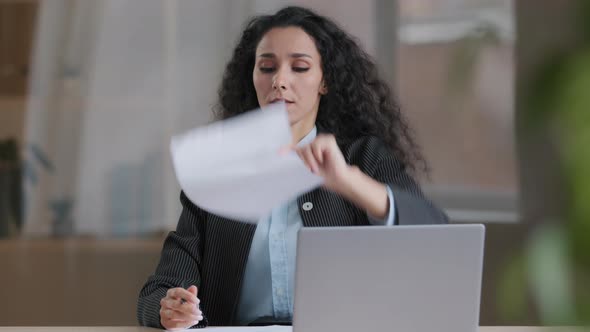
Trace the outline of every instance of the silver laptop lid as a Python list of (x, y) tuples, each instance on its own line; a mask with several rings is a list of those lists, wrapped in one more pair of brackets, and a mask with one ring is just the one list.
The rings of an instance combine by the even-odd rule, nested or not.
[(329, 331), (348, 332), (395, 331), (404, 332), (475, 332), (478, 328), (484, 240), (484, 225), (424, 225), (420, 226), (302, 228), (298, 235), (293, 326), (294, 332), (325, 332)]

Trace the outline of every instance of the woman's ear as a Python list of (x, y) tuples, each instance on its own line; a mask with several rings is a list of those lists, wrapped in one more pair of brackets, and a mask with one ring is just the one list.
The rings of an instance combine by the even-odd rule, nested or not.
[(320, 90), (319, 91), (321, 95), (323, 95), (327, 94), (328, 90), (324, 80), (323, 79), (320, 86)]

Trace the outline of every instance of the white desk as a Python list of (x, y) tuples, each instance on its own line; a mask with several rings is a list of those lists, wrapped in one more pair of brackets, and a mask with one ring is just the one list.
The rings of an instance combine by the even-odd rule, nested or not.
[[(148, 332), (161, 331), (159, 330), (145, 327), (125, 326), (117, 326), (113, 327), (0, 327), (0, 332)], [(479, 332), (585, 332), (589, 329), (579, 328), (553, 327), (537, 327), (515, 326), (493, 326), (491, 327), (480, 327)], [(203, 331), (197, 329), (196, 331)]]

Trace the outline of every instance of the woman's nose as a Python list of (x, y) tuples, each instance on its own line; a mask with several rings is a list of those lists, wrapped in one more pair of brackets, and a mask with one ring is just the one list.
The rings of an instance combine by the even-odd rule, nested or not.
[(273, 90), (286, 90), (287, 86), (286, 82), (286, 78), (285, 75), (279, 72), (274, 76), (272, 84)]

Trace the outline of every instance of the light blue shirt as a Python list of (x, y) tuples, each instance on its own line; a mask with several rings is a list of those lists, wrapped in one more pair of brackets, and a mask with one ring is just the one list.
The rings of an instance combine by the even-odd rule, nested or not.
[[(297, 232), (303, 225), (296, 198), (273, 209), (270, 215), (259, 220), (252, 242), (247, 262), (237, 310), (236, 323), (242, 325), (246, 325), (260, 317), (270, 316), (280, 319), (292, 319)], [(369, 217), (370, 222), (375, 225), (393, 225), (395, 220), (395, 208), (393, 194), (388, 185), (387, 189), (390, 205), (389, 213), (384, 220), (379, 220)], [(297, 145), (302, 146), (314, 140), (317, 134), (317, 130), (315, 126)]]

